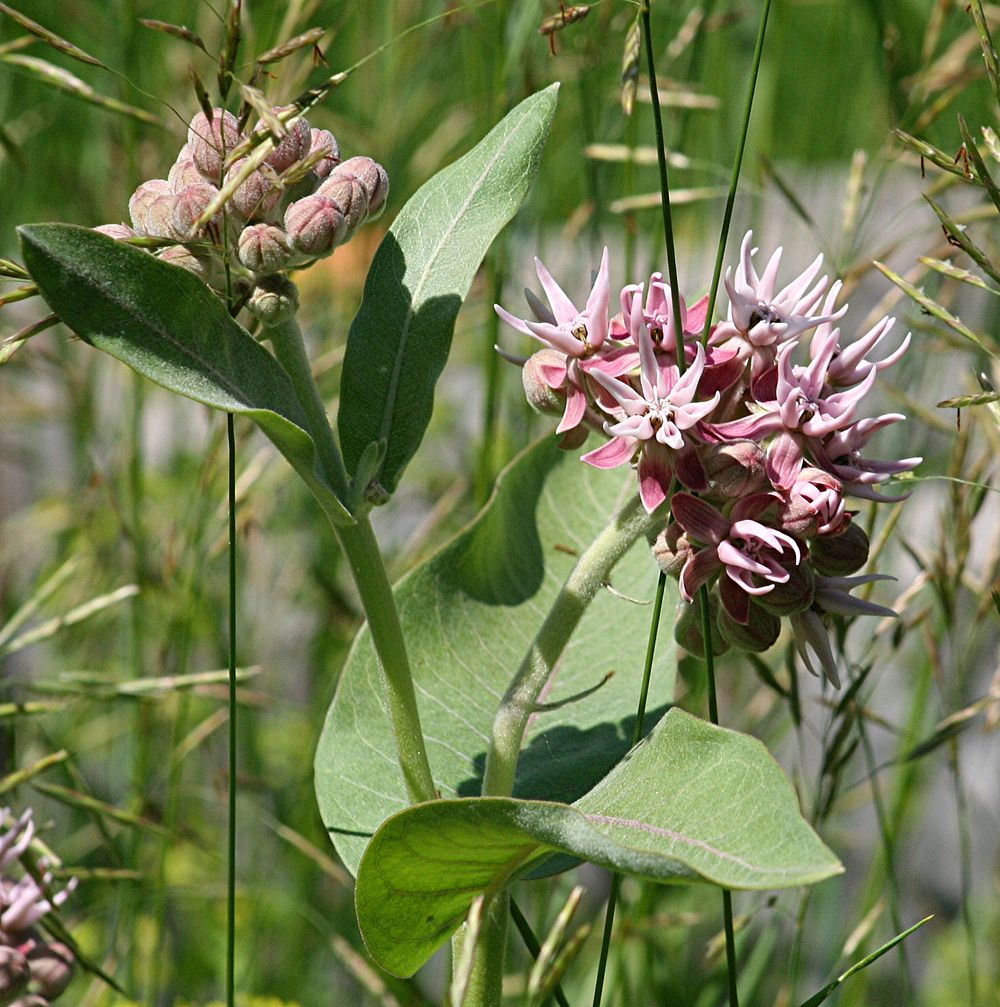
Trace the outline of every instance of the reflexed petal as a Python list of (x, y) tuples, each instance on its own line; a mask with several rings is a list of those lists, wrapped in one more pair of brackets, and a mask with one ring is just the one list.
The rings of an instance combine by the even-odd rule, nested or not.
[(775, 487), (786, 490), (790, 489), (794, 484), (803, 462), (803, 451), (797, 440), (786, 432), (777, 436), (768, 449), (766, 459), (766, 470), (769, 480)]
[(637, 442), (632, 439), (615, 437), (600, 447), (581, 456), (581, 460), (597, 468), (606, 469), (617, 467), (630, 461), (634, 453)]
[(586, 409), (586, 397), (583, 391), (572, 383), (567, 389), (566, 405), (563, 416), (556, 429), (556, 433), (563, 433), (578, 426), (584, 417)]
[(708, 582), (722, 566), (713, 547), (707, 547), (699, 550), (688, 559), (682, 571), (680, 581), (680, 591), (685, 600), (690, 603), (701, 586)]
[(717, 545), (728, 537), (731, 523), (718, 511), (708, 503), (681, 490), (673, 495), (672, 502), (672, 512), (675, 519), (688, 534), (698, 541), (708, 544)]
[(669, 496), (673, 475), (669, 453), (653, 441), (646, 441), (640, 457), (638, 469), (640, 497), (647, 513), (652, 513)]
[(742, 625), (747, 625), (749, 621), (750, 607), (750, 597), (731, 577), (722, 577), (720, 584), (720, 594), (723, 606), (734, 620)]
[(708, 489), (708, 478), (700, 457), (696, 449), (689, 445), (675, 455), (674, 463), (675, 475), (684, 486), (696, 492), (703, 492)]
[(708, 300), (708, 295), (706, 294), (691, 306), (687, 309), (684, 326), (686, 333), (696, 334), (700, 335), (704, 328), (705, 322), (707, 316)]

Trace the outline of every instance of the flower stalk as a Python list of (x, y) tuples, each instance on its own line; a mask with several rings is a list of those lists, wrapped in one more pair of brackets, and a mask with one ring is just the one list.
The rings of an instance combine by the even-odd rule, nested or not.
[[(331, 525), (344, 551), (356, 583), (382, 672), (390, 722), (399, 762), (409, 797), (415, 803), (432, 800), (437, 797), (428, 760), (405, 642), (391, 586), (378, 543), (366, 513), (357, 512), (354, 524), (346, 526), (331, 519)], [(277, 359), (288, 373), (307, 418), (319, 452), (320, 464), (337, 496), (344, 501), (349, 498), (350, 482), (311, 369), (298, 323), (294, 316), (264, 330), (271, 342)]]
[(528, 722), (561, 654), (590, 602), (606, 581), (612, 569), (639, 537), (652, 529), (659, 521), (646, 513), (638, 496), (632, 496), (579, 558), (537, 634), (499, 705), (487, 754), (482, 792), (484, 796), (508, 796), (512, 794), (517, 763)]

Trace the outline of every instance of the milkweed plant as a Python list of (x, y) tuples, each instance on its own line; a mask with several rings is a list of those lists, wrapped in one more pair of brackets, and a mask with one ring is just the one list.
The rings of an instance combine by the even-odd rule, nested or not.
[[(162, 176), (139, 184), (118, 221), (87, 227), (41, 223), (20, 228), (24, 279), (75, 335), (170, 390), (260, 427), (310, 490), (339, 540), (367, 617), (341, 674), (315, 757), (316, 792), (323, 821), (342, 860), (355, 877), (357, 920), (372, 960), (392, 975), (409, 976), (452, 939), (451, 1004), (500, 1004), (510, 918), (528, 927), (510, 897), (513, 882), (555, 874), (583, 860), (654, 883), (702, 883), (725, 892), (731, 1003), (737, 986), (729, 890), (808, 886), (842, 871), (841, 863), (801, 814), (794, 789), (761, 742), (673, 705), (656, 678), (682, 653), (708, 664), (725, 650), (760, 653), (791, 639), (805, 668), (841, 689), (840, 617), (894, 617), (893, 609), (870, 599), (869, 540), (857, 517), (861, 503), (897, 502), (904, 496), (885, 485), (921, 460), (878, 457), (878, 434), (906, 418), (870, 407), (882, 376), (909, 348), (890, 317), (860, 327), (818, 258), (789, 268), (780, 249), (761, 252), (748, 232), (724, 271), (725, 311), (715, 311), (715, 290), (688, 301), (669, 268), (621, 281), (606, 247), (587, 287), (585, 260), (561, 283), (535, 258), (539, 291), (526, 290), (527, 309), (495, 306), (508, 331), (499, 352), (520, 366), (529, 405), (553, 418), (554, 429), (514, 458), (479, 517), (392, 588), (369, 514), (390, 501), (426, 430), (457, 313), (494, 238), (518, 209), (537, 170), (557, 103), (557, 85), (527, 97), (466, 155), (430, 179), (397, 213), (376, 254), (347, 340), (336, 425), (316, 385), (298, 321), (296, 274), (341, 246), (390, 205), (388, 173), (368, 155), (343, 156), (337, 140), (305, 117), (348, 76), (342, 73), (284, 105), (272, 107), (248, 86), (239, 112), (201, 102), (179, 150), (164, 151)], [(73, 961), (69, 949), (31, 936), (39, 916), (65, 899), (42, 873), (0, 886), (0, 938), (4, 981), (55, 998)], [(569, 960), (533, 945), (532, 1003), (556, 996)], [(31, 837), (31, 817), (18, 819), (0, 840), (3, 871)], [(656, 641), (663, 600), (678, 650)], [(634, 601), (656, 597), (655, 616)]]

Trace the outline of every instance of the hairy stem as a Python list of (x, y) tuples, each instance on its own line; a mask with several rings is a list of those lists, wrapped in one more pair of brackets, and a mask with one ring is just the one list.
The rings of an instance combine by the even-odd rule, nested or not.
[[(391, 586), (380, 549), (366, 514), (355, 514), (356, 524), (347, 526), (330, 521), (343, 548), (356, 583), (380, 665), (397, 755), (409, 797), (415, 803), (435, 799), (436, 793), (427, 756), (407, 651)], [(343, 503), (349, 499), (350, 482), (311, 369), (297, 321), (293, 318), (266, 330), (278, 360), (289, 375), (305, 413), (320, 456), (320, 462), (330, 484)]]
[(539, 697), (567, 643), (589, 604), (616, 564), (637, 539), (657, 522), (644, 512), (637, 495), (619, 511), (580, 557), (530, 646), (514, 678), (501, 701), (494, 721), (492, 737), (486, 759), (483, 794), (489, 796), (510, 796), (513, 790), (515, 771), (525, 731)]

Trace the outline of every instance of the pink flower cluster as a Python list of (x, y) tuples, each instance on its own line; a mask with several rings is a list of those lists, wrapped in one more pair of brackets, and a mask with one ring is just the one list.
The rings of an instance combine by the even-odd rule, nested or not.
[(868, 539), (846, 504), (849, 497), (886, 500), (875, 487), (919, 464), (920, 458), (884, 461), (863, 456), (874, 433), (905, 418), (895, 412), (867, 418), (858, 413), (879, 372), (900, 359), (910, 337), (882, 358), (869, 358), (895, 324), (888, 316), (853, 340), (844, 340), (839, 324), (848, 307), (835, 308), (841, 285), (819, 276), (821, 256), (793, 281), (778, 290), (779, 248), (758, 275), (749, 232), (742, 244), (739, 264), (724, 277), (730, 303), (726, 318), (710, 327), (703, 343), (708, 298), (689, 307), (679, 298), (680, 339), (672, 308), (672, 292), (660, 273), (620, 290), (620, 313), (612, 315), (609, 261), (606, 248), (584, 308), (578, 309), (538, 259), (535, 266), (548, 304), (527, 292), (533, 319), (519, 318), (497, 305), (501, 319), (544, 345), (524, 363), (525, 391), (534, 407), (563, 414), (557, 428), (567, 448), (579, 447), (593, 430), (608, 440), (581, 458), (598, 469), (634, 465), (640, 498), (649, 514), (669, 499), (667, 522), (654, 550), (663, 568), (678, 578), (688, 609), (677, 622), (680, 641), (694, 651), (703, 650), (696, 601), (701, 586), (710, 585), (714, 645), (762, 651), (777, 640), (782, 615), (789, 617), (804, 663), (837, 683), (837, 668), (823, 622), (827, 613), (893, 615), (892, 610), (854, 598), (848, 592), (878, 576), (852, 576), (868, 559)]
[(62, 891), (53, 894), (53, 877), (42, 858), (36, 861), (41, 872), (38, 879), (27, 871), (16, 881), (11, 876), (11, 868), (26, 855), (36, 833), (31, 809), (15, 819), (9, 810), (3, 807), (0, 811), (0, 824), (5, 830), (0, 836), (0, 1003), (13, 1005), (45, 1005), (55, 1000), (65, 991), (73, 975), (75, 958), (71, 949), (61, 942), (46, 940), (35, 928), (41, 919), (55, 907), (62, 905), (76, 887), (76, 879), (71, 879)]

